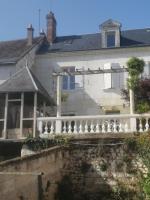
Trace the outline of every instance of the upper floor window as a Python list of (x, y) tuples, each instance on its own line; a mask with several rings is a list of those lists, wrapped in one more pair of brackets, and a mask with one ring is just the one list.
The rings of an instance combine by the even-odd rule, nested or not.
[[(70, 76), (72, 75), (64, 75), (63, 77), (63, 81), (61, 82), (63, 82), (62, 86), (63, 90), (71, 90), (75, 89), (75, 75)], [(75, 72), (75, 67), (66, 67), (68, 68), (63, 68), (65, 72), (66, 71), (71, 74), (73, 72)]]
[(115, 47), (115, 32), (107, 32), (107, 47)]

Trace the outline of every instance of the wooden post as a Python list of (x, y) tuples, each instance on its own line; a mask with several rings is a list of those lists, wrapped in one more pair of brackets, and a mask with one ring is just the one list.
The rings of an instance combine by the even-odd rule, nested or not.
[[(130, 113), (132, 116), (135, 112), (135, 108), (134, 95), (134, 91), (130, 89), (129, 93), (130, 99)], [(130, 118), (130, 128), (131, 132), (136, 132), (137, 131), (136, 128), (136, 118)]]
[(8, 93), (6, 93), (5, 98), (5, 107), (4, 120), (4, 139), (7, 139), (7, 123), (8, 109)]
[(20, 138), (24, 137), (23, 136), (23, 119), (24, 105), (24, 94), (22, 91), (21, 96), (21, 104), (20, 117)]
[(135, 108), (134, 98), (134, 94), (133, 90), (130, 89), (129, 93), (130, 97), (130, 114), (134, 114)]
[[(62, 77), (61, 76), (57, 76), (57, 118), (61, 117), (61, 79)], [(56, 133), (59, 134), (61, 133), (61, 120), (57, 119), (59, 120), (56, 120)]]
[(36, 137), (36, 125), (37, 115), (36, 111), (37, 113), (37, 92), (35, 92), (34, 95), (34, 111), (33, 115), (34, 113), (33, 122), (33, 137)]
[(44, 100), (43, 105), (43, 117), (46, 117), (46, 102)]
[(57, 76), (57, 117), (60, 117), (61, 115), (61, 76)]

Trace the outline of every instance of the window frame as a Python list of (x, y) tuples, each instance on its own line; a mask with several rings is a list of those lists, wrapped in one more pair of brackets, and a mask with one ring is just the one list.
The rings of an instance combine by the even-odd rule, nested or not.
[[(110, 31), (106, 32), (106, 47), (108, 48), (115, 47), (116, 39), (116, 32), (114, 31)], [(110, 36), (114, 36), (114, 38), (112, 39), (114, 39), (113, 43), (115, 44), (112, 45), (110, 44), (109, 46), (108, 41), (109, 43), (108, 38)]]
[[(69, 91), (75, 90), (75, 75), (71, 76), (67, 75), (64, 75), (62, 78), (62, 90), (66, 91), (71, 90)], [(75, 72), (75, 66), (70, 66), (68, 67), (62, 67), (63, 71), (67, 71), (66, 70), (71, 73), (71, 72)], [(65, 82), (64, 81), (66, 77), (66, 83), (67, 81), (66, 86), (67, 87), (63, 87), (65, 86)], [(73, 77), (73, 81), (72, 79)]]

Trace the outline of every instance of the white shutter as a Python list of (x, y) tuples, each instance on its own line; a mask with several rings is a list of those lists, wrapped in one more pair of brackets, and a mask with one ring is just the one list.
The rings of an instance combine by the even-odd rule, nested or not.
[[(104, 89), (110, 89), (112, 86), (111, 73), (104, 73)], [(111, 69), (111, 63), (108, 63), (104, 64), (104, 70), (107, 69)]]
[[(112, 73), (112, 88), (120, 88), (120, 80), (121, 82), (120, 78), (121, 79), (120, 75), (121, 77), (121, 73)], [(119, 63), (112, 63), (111, 67), (113, 68), (111, 69), (119, 69), (120, 67)]]

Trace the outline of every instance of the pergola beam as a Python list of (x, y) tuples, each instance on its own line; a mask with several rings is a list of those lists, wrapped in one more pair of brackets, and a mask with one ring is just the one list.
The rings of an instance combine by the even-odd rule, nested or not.
[(120, 73), (127, 72), (127, 68), (123, 67), (122, 68), (110, 69), (99, 69), (101, 68), (95, 69), (93, 70), (89, 68), (86, 70), (77, 69), (73, 72), (68, 72), (67, 70), (63, 71), (56, 72), (56, 71), (53, 72), (53, 76), (63, 76), (67, 75), (69, 76), (82, 75), (86, 75), (99, 74), (114, 73)]

